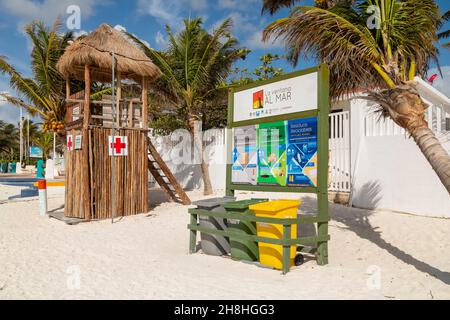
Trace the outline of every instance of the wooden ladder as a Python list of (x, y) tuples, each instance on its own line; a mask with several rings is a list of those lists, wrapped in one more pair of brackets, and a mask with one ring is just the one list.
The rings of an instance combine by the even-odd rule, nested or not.
[(191, 204), (191, 201), (166, 164), (161, 157), (152, 143), (149, 138), (147, 138), (148, 144), (148, 160), (149, 170), (155, 179), (162, 189), (164, 191), (171, 201), (180, 202), (185, 205)]

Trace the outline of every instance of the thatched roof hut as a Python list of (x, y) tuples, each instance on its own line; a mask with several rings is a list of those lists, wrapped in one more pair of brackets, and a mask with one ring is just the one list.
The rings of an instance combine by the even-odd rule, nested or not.
[(111, 82), (112, 59), (111, 52), (115, 52), (117, 63), (117, 70), (121, 75), (122, 79), (132, 79), (141, 84), (143, 77), (149, 80), (157, 78), (161, 73), (160, 69), (140, 50), (128, 41), (121, 31), (116, 30), (108, 24), (103, 24), (87, 36), (78, 39), (67, 48), (57, 64), (57, 68), (66, 78), (70, 78), (84, 80), (85, 70), (85, 65), (89, 66), (92, 81), (107, 82)]

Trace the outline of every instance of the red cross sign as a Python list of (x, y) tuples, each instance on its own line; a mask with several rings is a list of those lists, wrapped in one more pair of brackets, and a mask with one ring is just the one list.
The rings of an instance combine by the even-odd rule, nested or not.
[(127, 136), (109, 136), (108, 138), (109, 154), (110, 156), (114, 155), (115, 156), (127, 156), (128, 154), (128, 145)]
[(69, 151), (69, 152), (73, 150), (73, 136), (71, 135), (67, 135), (67, 151)]

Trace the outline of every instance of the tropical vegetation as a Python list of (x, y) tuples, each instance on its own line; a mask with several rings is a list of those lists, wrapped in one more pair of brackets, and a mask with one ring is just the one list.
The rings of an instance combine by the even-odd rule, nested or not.
[(238, 42), (231, 32), (232, 20), (228, 19), (224, 21), (211, 33), (203, 28), (203, 22), (201, 18), (184, 20), (184, 28), (175, 35), (170, 26), (165, 26), (169, 41), (167, 48), (161, 51), (154, 50), (133, 35), (129, 35), (142, 49), (162, 71), (163, 76), (154, 84), (153, 97), (153, 103), (166, 113), (170, 110), (175, 121), (190, 132), (195, 146), (201, 157), (201, 165), (205, 194), (212, 194), (212, 189), (209, 174), (209, 168), (202, 151), (202, 139), (199, 124), (214, 109), (220, 107), (217, 101), (225, 97), (226, 91), (220, 85), (228, 76), (232, 70), (233, 63), (246, 57), (249, 51), (238, 46)]
[[(59, 30), (60, 24), (58, 19), (51, 28), (47, 28), (42, 21), (34, 21), (25, 27), (25, 32), (31, 41), (33, 47), (31, 53), (31, 65), (32, 77), (26, 77), (10, 64), (5, 56), (0, 56), (0, 72), (8, 76), (10, 81), (10, 87), (18, 92), (16, 96), (6, 93), (0, 93), (0, 97), (2, 97), (11, 104), (23, 108), (30, 114), (34, 116), (39, 116), (44, 122), (43, 129), (55, 131), (61, 134), (63, 133), (65, 113), (64, 101), (65, 97), (65, 80), (56, 69), (56, 64), (73, 37), (72, 32), (61, 33)], [(80, 82), (73, 81), (71, 85), (75, 88), (81, 88)]]
[(19, 131), (14, 124), (7, 123), (0, 119), (0, 160), (13, 161), (19, 157)]
[(239, 86), (247, 84), (256, 81), (268, 80), (268, 79), (282, 75), (284, 72), (283, 68), (275, 67), (273, 64), (274, 62), (283, 59), (278, 55), (269, 53), (264, 55), (259, 58), (261, 65), (257, 66), (250, 74), (248, 68), (235, 68), (229, 80), (222, 85), (227, 86)]
[[(436, 46), (438, 39), (438, 30), (442, 23), (442, 19), (439, 8), (434, 0), (338, 0), (322, 1), (316, 0), (316, 6), (298, 6), (292, 9), (289, 16), (276, 20), (264, 29), (263, 40), (282, 40), (286, 46), (289, 60), (295, 65), (300, 57), (304, 57), (328, 64), (331, 71), (331, 96), (336, 99), (345, 95), (360, 92), (364, 93), (363, 97), (376, 103), (382, 116), (389, 117), (412, 137), (450, 194), (450, 156), (429, 128), (425, 118), (425, 111), (428, 107), (417, 91), (414, 79), (416, 75), (424, 77), (431, 63), (438, 61), (438, 50)], [(294, 5), (302, 0), (265, 0), (263, 4), (263, 12), (274, 13), (282, 7)]]

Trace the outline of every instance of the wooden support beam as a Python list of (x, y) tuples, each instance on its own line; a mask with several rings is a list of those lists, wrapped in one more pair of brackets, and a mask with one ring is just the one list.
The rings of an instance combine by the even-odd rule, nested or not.
[(142, 125), (144, 129), (147, 129), (148, 127), (148, 79), (145, 77), (143, 77), (142, 82)]
[(84, 71), (85, 85), (85, 94), (83, 116), (82, 153), (82, 166), (81, 170), (82, 180), (82, 205), (84, 217), (87, 221), (91, 219), (91, 207), (90, 203), (91, 197), (90, 179), (89, 170), (90, 166), (89, 153), (89, 129), (88, 129), (90, 121), (90, 94), (91, 80), (90, 69), (88, 65), (85, 65)]
[(121, 126), (121, 114), (120, 110), (121, 92), (121, 75), (120, 71), (117, 71), (116, 80), (116, 126), (119, 127)]
[(90, 120), (90, 102), (91, 84), (90, 69), (88, 65), (85, 65), (84, 73), (85, 83), (85, 97), (84, 101), (83, 120), (84, 118), (83, 124), (83, 128), (86, 129), (88, 128)]
[(68, 78), (66, 78), (66, 100), (70, 99), (71, 88), (70, 87), (70, 79)]
[(134, 101), (130, 100), (128, 108), (128, 127), (132, 128), (133, 126), (133, 119), (134, 115), (133, 108), (133, 102)]

